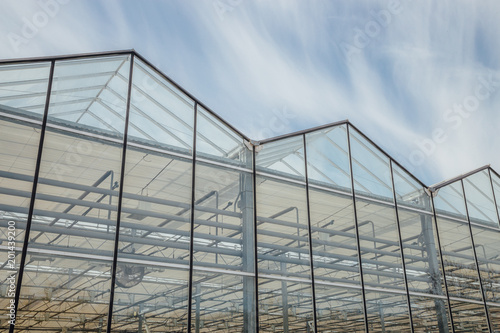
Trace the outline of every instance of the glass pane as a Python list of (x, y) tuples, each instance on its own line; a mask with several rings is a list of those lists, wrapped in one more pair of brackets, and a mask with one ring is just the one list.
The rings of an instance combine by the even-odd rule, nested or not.
[(471, 303), (455, 300), (450, 300), (450, 306), (451, 304), (453, 323), (455, 328), (455, 332), (489, 332), (488, 325), (484, 310), (484, 304)]
[(350, 128), (350, 138), (352, 165), (355, 184), (355, 191), (360, 194), (376, 198), (382, 200), (392, 202), (393, 198), (392, 184), (389, 159), (379, 150), (354, 129)]
[(16, 331), (22, 331), (26, 328), (35, 328), (40, 331), (49, 332), (76, 331), (91, 331), (96, 332), (105, 331), (107, 320), (110, 286), (111, 261), (92, 256), (85, 257), (79, 254), (78, 256), (62, 254), (47, 253), (41, 252), (29, 252), (24, 270), (23, 282), (16, 321)]
[[(57, 62), (54, 75), (54, 83), (41, 163), (28, 251), (33, 256), (25, 265), (23, 284), (20, 295), (21, 300), (17, 318), (28, 323), (35, 317), (38, 308), (49, 314), (43, 325), (47, 327), (63, 327), (67, 330), (97, 329), (105, 324), (109, 300), (111, 259), (113, 255), (118, 194), (121, 166), (122, 146), (128, 75), (127, 57), (110, 57), (101, 59), (76, 60)], [(103, 88), (102, 94), (96, 96), (85, 110), (80, 110), (81, 118), (66, 117), (65, 111), (70, 109), (71, 102), (79, 99), (79, 87), (85, 87), (82, 76), (89, 86), (96, 84)], [(103, 125), (107, 122), (92, 123), (85, 120), (95, 112), (112, 123), (112, 129)], [(40, 297), (51, 289), (62, 292), (55, 297), (50, 297), (39, 304)], [(109, 80), (105, 89), (98, 74), (109, 70), (116, 71), (105, 75)], [(112, 120), (98, 109), (107, 107), (109, 113), (115, 116)], [(33, 297), (32, 286), (41, 287)], [(82, 306), (78, 302), (78, 297), (84, 301)], [(97, 282), (98, 290), (92, 287)], [(116, 64), (124, 66), (122, 71)], [(60, 316), (59, 312), (64, 312), (66, 316)], [(49, 249), (51, 254), (44, 254)], [(98, 297), (92, 295), (93, 290)]]
[(152, 70), (137, 58), (134, 64), (133, 83), (129, 124), (129, 141), (142, 143), (148, 145), (160, 146), (170, 150), (176, 150), (186, 154), (191, 155), (193, 139), (194, 102), (165, 79)]
[(361, 258), (363, 267), (364, 281), (365, 285), (394, 289), (405, 289), (400, 248), (399, 237), (397, 229), (395, 208), (377, 203), (361, 200), (356, 200), (357, 215), (359, 230)]
[(99, 133), (105, 133), (109, 136), (121, 138), (124, 131), (124, 125), (128, 87), (128, 80), (130, 68), (129, 55), (123, 56), (105, 57), (60, 61), (56, 62), (50, 104), (49, 116), (52, 122), (58, 124), (88, 131), (97, 129)]
[(352, 197), (348, 196), (342, 196), (310, 188), (309, 194), (312, 238), (313, 262), (315, 277), (316, 281), (321, 280), (332, 282), (348, 283), (360, 286), (359, 264), (355, 228), (353, 202)]
[(197, 147), (197, 156), (248, 168), (252, 168), (252, 151), (246, 147), (244, 138), (243, 138), (226, 125), (212, 115), (206, 110), (198, 105), (197, 126)]
[(430, 198), (425, 191), (421, 184), (418, 182), (401, 168), (393, 163), (392, 166), (393, 166), (394, 184), (396, 195), (396, 200), (398, 205), (417, 208), (424, 209), (428, 211), (432, 211), (430, 200)]
[(312, 300), (312, 288), (309, 283), (305, 283), (290, 281), (259, 278), (259, 332), (314, 332)]
[[(500, 230), (483, 227), (472, 223), (472, 230), (478, 265), (485, 297), (488, 302), (500, 303), (500, 286), (498, 282), (500, 274), (500, 262), (498, 258), (500, 257), (500, 249), (498, 245), (500, 238)], [(498, 329), (500, 329), (500, 322), (496, 321), (490, 320), (493, 325)], [(498, 312), (499, 310), (489, 305), (490, 315), (492, 311)]]
[(413, 295), (410, 295), (410, 301), (411, 301), (413, 325), (415, 332), (434, 332), (445, 333), (452, 332), (451, 322), (449, 318), (447, 300), (445, 297), (441, 298), (432, 298)]
[(116, 282), (114, 298), (112, 332), (187, 332), (188, 290), (188, 271), (180, 269), (152, 265), (152, 263), (118, 262), (117, 267)]
[(487, 170), (484, 170), (468, 177), (463, 180), (467, 202), (467, 205), (470, 221), (477, 223), (498, 226), (498, 219), (492, 189), (490, 178)]
[(194, 270), (193, 275), (192, 322), (191, 332), (256, 332), (255, 303), (255, 282), (254, 277), (244, 276), (198, 271)]
[(411, 332), (406, 295), (386, 293), (365, 290), (366, 299), (366, 303), (368, 318), (369, 332)]
[(445, 268), (445, 272), (449, 295), (467, 299), (482, 300), (477, 270), (473, 251), (471, 238), (468, 223), (451, 220), (444, 218), (438, 218), (437, 222), (443, 259)]
[(303, 181), (305, 181), (304, 143), (302, 135), (292, 137), (272, 142), (259, 146), (260, 150), (257, 150), (256, 161), (256, 170), (291, 178)]
[(194, 250), (193, 257), (194, 265), (203, 266), (217, 267), (241, 271), (254, 272), (255, 268), (254, 258), (255, 254), (254, 238), (253, 203), (253, 187), (252, 174), (248, 172), (242, 172), (197, 162), (196, 169), (195, 192)]
[[(2, 284), (0, 294), (0, 317), (6, 319), (9, 311), (8, 306), (14, 297), (21, 257), (21, 251), (23, 246), (33, 183), (36, 161), (38, 153), (40, 126), (27, 123), (19, 123), (0, 116), (0, 147), (2, 147), (0, 154), (0, 242), (0, 280)], [(8, 328), (8, 320), (0, 320), (0, 330)]]
[(436, 234), (434, 226), (434, 220), (432, 215), (419, 213), (400, 208), (398, 209), (399, 216), (401, 235), (402, 236), (408, 286), (409, 290), (422, 293), (426, 293), (436, 295), (445, 295), (445, 289), (441, 263)]
[(9, 114), (25, 116), (38, 119), (42, 119), (46, 101), (46, 95), (50, 70), (50, 62), (37, 62), (35, 63), (30, 63), (10, 65), (0, 65), (0, 112)]
[(126, 174), (124, 182), (120, 235), (119, 258), (131, 258), (152, 260), (173, 263), (188, 264), (189, 260), (191, 196), (192, 171), (192, 161), (129, 146), (126, 157)]
[(297, 276), (310, 279), (310, 267), (307, 212), (306, 197), (306, 191), (304, 186), (289, 184), (264, 177), (257, 177), (257, 229), (259, 272), (267, 274), (275, 274), (283, 276)]
[(443, 214), (464, 220), (467, 220), (464, 197), (462, 188), (460, 180), (444, 187), (438, 189), (437, 195), (434, 199), (434, 206), (437, 214)]
[(354, 289), (320, 284), (316, 282), (315, 288), (318, 332), (328, 332), (335, 328), (335, 332), (365, 332), (364, 314), (362, 294), (361, 289)]
[(342, 125), (311, 133), (306, 134), (307, 154), (309, 183), (331, 187), (338, 189), (342, 191), (351, 192), (351, 183), (348, 153), (347, 133), (346, 126)]
[(491, 177), (493, 185), (496, 202), (497, 210), (500, 215), (500, 177), (498, 177), (495, 173), (491, 172)]
[(34, 214), (30, 236), (30, 248), (49, 248), (82, 253), (112, 256), (114, 240), (122, 152), (121, 145), (107, 143), (90, 138), (79, 137), (47, 129), (36, 197)]

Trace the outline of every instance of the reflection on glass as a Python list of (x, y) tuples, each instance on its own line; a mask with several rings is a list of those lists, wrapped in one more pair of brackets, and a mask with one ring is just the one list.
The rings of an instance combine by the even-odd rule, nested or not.
[(116, 282), (114, 298), (112, 332), (187, 332), (188, 290), (188, 271), (184, 270), (147, 264), (124, 262), (117, 262)]
[(50, 68), (50, 62), (35, 62), (31, 63), (8, 65), (2, 65), (0, 68), (0, 113), (4, 113), (12, 115), (20, 115), (41, 120), (42, 118), (45, 106)]
[(146, 65), (140, 60), (135, 58), (131, 99), (129, 125), (129, 142), (136, 142), (151, 146), (160, 146), (174, 151), (178, 150), (183, 153), (190, 154), (192, 148), (193, 138), (194, 102), (165, 79)]
[(197, 144), (196, 148), (198, 157), (206, 158), (225, 163), (248, 168), (252, 167), (252, 155), (251, 150), (247, 148), (243, 138), (233, 130), (223, 123), (200, 106), (198, 106), (197, 121)]
[(68, 60), (56, 62), (51, 94), (49, 115), (51, 122), (87, 130), (98, 129), (110, 136), (121, 138), (124, 130), (129, 71), (130, 71), (129, 56), (117, 56), (113, 57), (102, 57), (86, 59)]
[(415, 179), (398, 166), (392, 162), (394, 179), (394, 184), (396, 195), (396, 200), (398, 205), (422, 209), (429, 211), (431, 211), (430, 197), (427, 194), (421, 184), (416, 181)]
[(191, 199), (191, 161), (129, 146), (126, 157), (126, 172), (122, 205), (120, 236), (119, 258), (132, 258), (141, 259), (148, 256), (148, 260), (157, 260), (163, 262), (187, 264), (189, 259), (189, 250)]
[(470, 221), (475, 223), (484, 224), (495, 226), (498, 226), (498, 219), (492, 189), (490, 178), (487, 170), (484, 170), (468, 177), (463, 180), (467, 204), (467, 207)]
[(267, 274), (275, 274), (283, 276), (299, 276), (306, 279), (310, 279), (310, 266), (306, 194), (306, 190), (304, 186), (292, 184), (274, 180), (264, 177), (257, 177), (257, 232), (259, 272)]
[(293, 137), (272, 142), (261, 145), (256, 157), (256, 168), (257, 170), (289, 178), (305, 181), (304, 143), (303, 136), (299, 135)]
[(214, 332), (218, 331), (227, 332), (245, 332), (252, 333), (256, 332), (255, 301), (255, 281), (253, 277), (200, 271), (194, 270), (193, 275), (192, 292), (193, 296), (192, 301), (192, 321), (191, 332)]
[(437, 214), (443, 214), (460, 219), (466, 221), (467, 217), (464, 198), (461, 182), (458, 181), (438, 189), (437, 195), (434, 199), (434, 206)]
[(392, 202), (393, 198), (391, 175), (390, 169), (389, 160), (379, 149), (374, 146), (359, 133), (355, 129), (349, 128), (350, 137), (351, 155), (354, 180), (354, 186), (356, 193), (382, 200)]
[(309, 283), (259, 278), (259, 332), (313, 332), (314, 328), (312, 299), (312, 288)]
[(351, 184), (349, 162), (348, 154), (347, 131), (345, 125), (342, 125), (306, 134), (308, 170), (309, 183), (333, 187), (347, 192), (351, 192)]
[(251, 173), (239, 171), (197, 162), (196, 168), (195, 191), (195, 212), (193, 250), (193, 262), (197, 265), (216, 267), (249, 272), (253, 272), (255, 266), (253, 258), (255, 253), (254, 248), (253, 195), (253, 182)]
[(309, 194), (312, 240), (314, 274), (316, 281), (321, 280), (332, 282), (350, 283), (360, 286), (359, 265), (355, 228), (353, 204), (352, 197), (339, 195), (309, 188)]
[(449, 295), (452, 296), (476, 300), (482, 300), (477, 270), (475, 265), (475, 261), (468, 224), (442, 218), (438, 218), (437, 222), (440, 239), (441, 248), (445, 269), (445, 273)]
[(360, 243), (361, 258), (363, 267), (364, 283), (368, 285), (386, 288), (394, 288), (404, 290), (405, 286), (404, 281), (400, 248), (399, 237), (397, 229), (395, 208), (377, 203), (357, 199), (356, 204)]

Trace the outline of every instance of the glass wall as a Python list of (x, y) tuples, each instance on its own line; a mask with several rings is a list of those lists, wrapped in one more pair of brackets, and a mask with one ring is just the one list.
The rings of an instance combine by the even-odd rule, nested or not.
[(132, 51), (103, 55), (77, 56), (0, 64), (0, 281), (0, 330), (20, 332), (394, 332), (492, 332), (500, 330), (500, 252), (497, 245), (500, 238), (500, 176), (488, 166), (431, 187), (425, 186), (347, 121), (259, 142), (248, 139)]

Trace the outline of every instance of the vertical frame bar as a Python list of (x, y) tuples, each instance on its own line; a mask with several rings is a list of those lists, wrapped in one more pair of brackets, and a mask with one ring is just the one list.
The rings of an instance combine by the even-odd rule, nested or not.
[(55, 60), (52, 59), (49, 74), (49, 78), (48, 83), (43, 117), (36, 162), (35, 170), (32, 187), (32, 191), (31, 195), (27, 221), (19, 269), (14, 300), (14, 324), (11, 323), (9, 327), (9, 333), (14, 333), (15, 323), (17, 319), (17, 313), (24, 270), (26, 259), (31, 227), (38, 182), (42, 158), (43, 149), (48, 117), (48, 113), (50, 101), (55, 65)]
[(356, 238), (358, 256), (359, 266), (360, 279), (362, 290), (363, 307), (364, 311), (365, 332), (368, 332), (368, 318), (366, 302), (365, 290), (364, 279), (361, 254), (360, 247), (359, 232), (359, 228), (357, 215), (356, 198), (354, 184), (354, 179), (352, 163), (351, 145), (350, 138), (350, 123), (347, 123), (347, 137), (349, 160), (349, 165), (351, 181), (351, 185), (353, 204), (355, 224)]
[(493, 182), (491, 172), (491, 168), (488, 168), (488, 174), (489, 176), (492, 189), (493, 199), (495, 206), (496, 211), (497, 213), (497, 217), (499, 225), (500, 225), (500, 214), (498, 208), (498, 204), (495, 193), (495, 189), (493, 185)]
[(486, 304), (486, 296), (484, 290), (478, 261), (477, 256), (475, 245), (469, 213), (468, 208), (467, 196), (466, 196), (464, 184), (463, 179), (460, 180), (460, 181), (462, 189), (464, 196), (465, 205), (467, 217), (471, 240), (475, 263), (479, 280), (480, 287), (481, 293), (483, 299), (483, 303), (487, 321), (489, 330), (489, 332), (493, 332), (491, 323), (490, 321), (488, 308)]
[(257, 235), (258, 237), (257, 228), (257, 209), (256, 186), (256, 146), (252, 144), (252, 161), (253, 193), (253, 208), (254, 214), (253, 218), (254, 226), (254, 254), (255, 288), (255, 308), (256, 332), (259, 333), (259, 298), (258, 267), (258, 246)]
[(194, 235), (195, 201), (195, 194), (196, 162), (197, 121), (198, 111), (198, 104), (195, 100), (194, 111), (193, 136), (192, 165), (191, 193), (190, 232), (189, 262), (188, 285), (188, 297), (187, 332), (191, 332), (192, 312), (193, 284), (193, 257)]
[(436, 192), (429, 191), (430, 195), (432, 207), (434, 223), (435, 226), (437, 243), (439, 250), (440, 263), (442, 271), (445, 288), (446, 295), (447, 299), (448, 309), (452, 331), (454, 333), (455, 333), (455, 326), (453, 320), (453, 316), (450, 299), (449, 295), (445, 269), (442, 253), (438, 226), (437, 223), (437, 216), (434, 203), (434, 194), (438, 192)]
[(115, 234), (115, 238), (113, 258), (111, 274), (110, 299), (108, 309), (107, 332), (111, 332), (113, 309), (115, 286), (117, 261), (119, 246), (120, 227), (121, 219), (122, 200), (123, 194), (127, 148), (128, 140), (128, 130), (131, 96), (135, 55), (133, 52), (130, 56), (130, 66), (128, 87), (126, 109), (125, 124), (123, 144), (120, 179), (119, 194), (117, 208), (117, 220)]
[(411, 305), (407, 279), (406, 267), (403, 244), (400, 224), (397, 200), (395, 188), (394, 178), (393, 167), (392, 159), (389, 159), (391, 179), (393, 195), (394, 205), (396, 217), (396, 221), (401, 254), (403, 273), (404, 280), (407, 298), (408, 312), (410, 320), (411, 332), (414, 332), (413, 318), (412, 315)]
[(308, 233), (308, 237), (310, 257), (310, 264), (312, 292), (313, 310), (314, 332), (317, 332), (317, 315), (316, 304), (315, 281), (314, 275), (313, 252), (312, 240), (311, 229), (312, 231), (311, 225), (309, 187), (308, 169), (307, 150), (306, 146), (307, 144), (306, 139), (306, 135), (302, 134), (303, 139), (304, 151), (305, 174), (306, 188), (306, 197), (307, 211)]

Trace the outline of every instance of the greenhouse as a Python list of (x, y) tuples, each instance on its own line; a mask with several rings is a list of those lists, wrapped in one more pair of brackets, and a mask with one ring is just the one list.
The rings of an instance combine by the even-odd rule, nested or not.
[(0, 62), (0, 319), (0, 329), (6, 332), (461, 332), (500, 332), (500, 175), (487, 166), (432, 186), (423, 184), (347, 120), (258, 142), (246, 137), (134, 51), (104, 53), (6, 61)]

